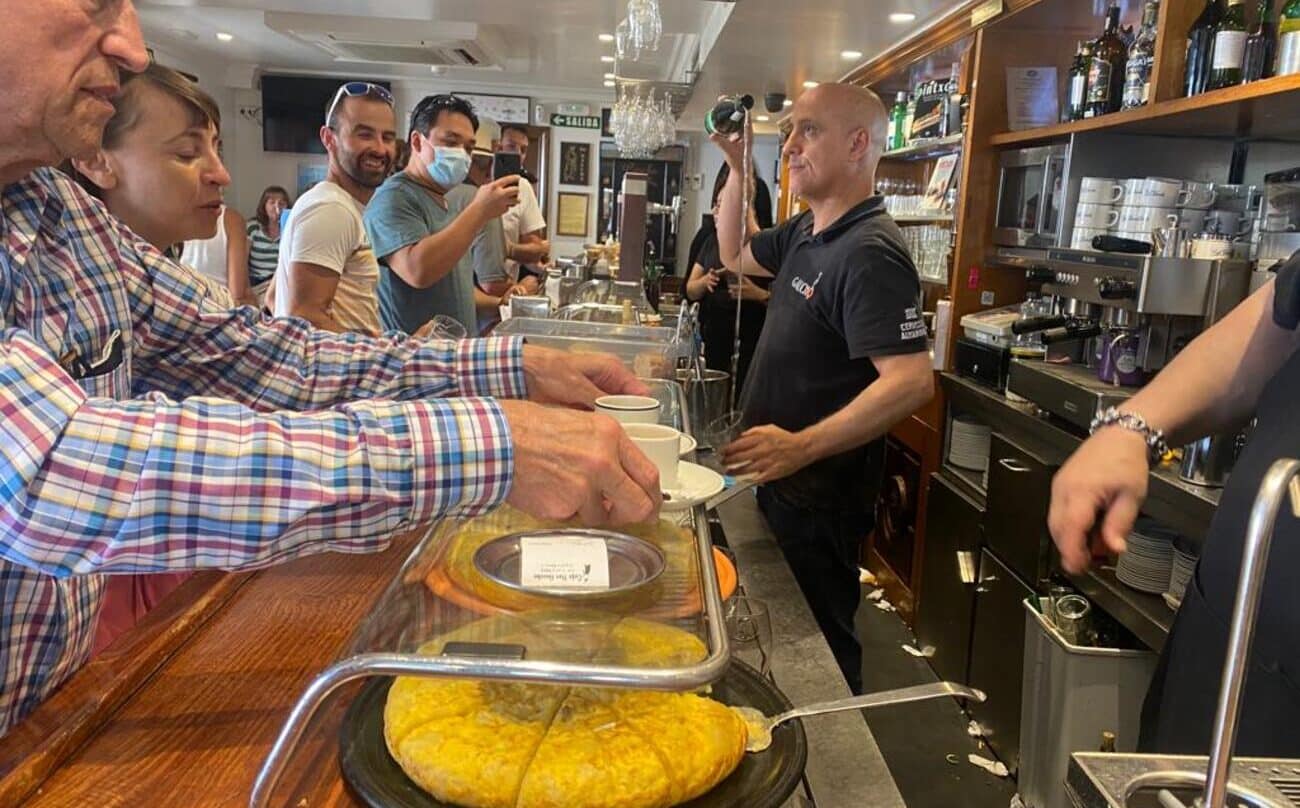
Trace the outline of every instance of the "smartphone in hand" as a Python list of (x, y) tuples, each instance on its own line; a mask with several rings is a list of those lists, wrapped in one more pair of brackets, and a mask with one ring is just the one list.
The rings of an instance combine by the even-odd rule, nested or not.
[(522, 159), (520, 155), (515, 153), (498, 153), (494, 155), (493, 170), (493, 179), (500, 179), (507, 176), (521, 175), (522, 171)]

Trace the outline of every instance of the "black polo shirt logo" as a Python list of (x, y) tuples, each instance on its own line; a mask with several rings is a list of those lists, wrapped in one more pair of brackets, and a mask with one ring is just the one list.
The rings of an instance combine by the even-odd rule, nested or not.
[(822, 278), (825, 273), (819, 272), (816, 278), (810, 284), (799, 276), (795, 276), (792, 280), (792, 288), (801, 296), (806, 300), (811, 301), (815, 293), (815, 288)]

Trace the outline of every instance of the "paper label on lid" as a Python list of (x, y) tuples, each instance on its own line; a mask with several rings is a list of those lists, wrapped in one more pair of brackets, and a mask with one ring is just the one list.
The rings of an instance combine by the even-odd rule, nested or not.
[(520, 583), (525, 586), (585, 589), (609, 589), (609, 564), (607, 547), (604, 539), (576, 536), (541, 536), (520, 538)]

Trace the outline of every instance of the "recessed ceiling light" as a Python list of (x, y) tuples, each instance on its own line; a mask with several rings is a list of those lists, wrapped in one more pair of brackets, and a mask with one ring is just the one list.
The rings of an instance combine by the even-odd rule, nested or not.
[(755, 119), (759, 122), (768, 122), (771, 118), (767, 115), (758, 115)]
[(861, 59), (863, 55), (862, 51), (850, 50), (845, 50), (840, 53), (842, 59), (849, 60), (854, 60)]
[(783, 105), (784, 107), (788, 107), (792, 106), (794, 102), (790, 99), (788, 98), (784, 100)]
[(217, 39), (223, 42), (228, 42), (232, 41), (234, 37), (232, 34), (225, 32), (219, 32), (215, 34)]
[(614, 80), (616, 77), (616, 73), (608, 72), (603, 74), (603, 78), (607, 80)]
[(913, 22), (916, 18), (916, 14), (909, 12), (895, 12), (888, 15), (891, 22), (899, 24)]
[(598, 36), (599, 41), (607, 43), (609, 42), (613, 42), (615, 39), (614, 35), (607, 33), (600, 33)]
[(802, 86), (807, 89), (811, 89), (818, 86), (819, 82), (811, 80), (803, 82)]
[(429, 66), (433, 75), (441, 75), (444, 70), (442, 66), (434, 64)]
[(603, 63), (613, 63), (616, 61), (614, 56), (606, 55), (602, 55), (599, 60)]
[(612, 88), (616, 86), (615, 81), (611, 80), (605, 80), (603, 83), (604, 87), (608, 88)]

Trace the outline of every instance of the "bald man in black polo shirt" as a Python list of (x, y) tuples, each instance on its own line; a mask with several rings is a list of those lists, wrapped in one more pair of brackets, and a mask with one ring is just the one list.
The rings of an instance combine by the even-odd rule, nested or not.
[(748, 429), (723, 452), (728, 469), (759, 477), (758, 501), (852, 690), (861, 691), (861, 648), (853, 627), (859, 601), (858, 548), (873, 526), (874, 504), (881, 482), (885, 433), (933, 395), (933, 377), (921, 312), (920, 282), (901, 233), (874, 192), (876, 168), (885, 144), (886, 109), (874, 92), (850, 85), (824, 84), (803, 94), (791, 110), (792, 131), (782, 150), (788, 160), (791, 189), (810, 209), (775, 228), (759, 231), (752, 221), (741, 228), (743, 146), (739, 137), (715, 138), (733, 171), (720, 199), (717, 227), (722, 259), (731, 270), (757, 276), (775, 276), (765, 325), (746, 384), (742, 407)]

